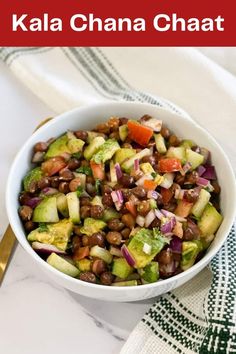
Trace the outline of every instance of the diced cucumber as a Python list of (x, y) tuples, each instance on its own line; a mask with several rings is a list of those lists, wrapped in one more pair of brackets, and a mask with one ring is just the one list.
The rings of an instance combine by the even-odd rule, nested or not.
[(50, 244), (55, 246), (59, 249), (63, 251), (65, 251), (67, 247), (72, 231), (73, 227), (73, 225), (71, 221), (67, 219), (63, 219), (56, 223), (41, 225), (36, 229), (30, 232), (28, 236), (27, 237), (28, 241), (32, 242), (37, 241), (46, 244)]
[(111, 159), (110, 164), (110, 176), (111, 182), (117, 182), (117, 177), (116, 170), (114, 166), (114, 163)]
[(80, 202), (76, 192), (71, 192), (66, 195), (68, 207), (69, 212), (69, 216), (73, 223), (76, 224), (80, 223)]
[(60, 137), (50, 144), (48, 149), (45, 155), (45, 159), (48, 159), (53, 157), (58, 156), (62, 154), (67, 153), (71, 154), (71, 152), (67, 144), (69, 140), (67, 134), (64, 134), (64, 135)]
[(135, 149), (126, 148), (122, 148), (118, 150), (116, 151), (118, 152), (116, 152), (114, 157), (115, 163), (119, 163), (120, 165), (126, 160), (130, 158), (136, 154), (136, 153)]
[(193, 170), (197, 168), (197, 167), (203, 163), (204, 159), (203, 155), (199, 154), (192, 150), (187, 148), (186, 151), (186, 161), (191, 163), (191, 170)]
[(105, 139), (103, 137), (99, 136), (96, 136), (91, 142), (84, 150), (84, 156), (86, 160), (90, 160), (95, 153), (99, 150), (100, 146), (101, 146), (105, 143)]
[(26, 176), (24, 177), (23, 182), (24, 189), (25, 191), (29, 191), (31, 183), (39, 181), (42, 177), (43, 174), (41, 168), (39, 167), (37, 167), (28, 172)]
[(195, 145), (197, 145), (191, 140), (183, 140), (180, 145), (181, 146), (183, 146), (185, 148), (189, 148), (190, 149)]
[(84, 224), (82, 228), (80, 229), (81, 233), (85, 234), (89, 236), (90, 236), (94, 233), (98, 232), (106, 227), (106, 223), (104, 221), (91, 218), (87, 218), (84, 220)]
[(92, 199), (91, 204), (92, 205), (98, 205), (102, 207), (103, 207), (102, 201), (102, 197), (100, 196), (96, 196)]
[(127, 160), (128, 161), (123, 162), (122, 166), (121, 166), (124, 171), (129, 172), (132, 168), (136, 159), (139, 160), (140, 160), (145, 157), (151, 155), (151, 153), (150, 149), (146, 148), (137, 153), (132, 157)]
[(161, 134), (154, 134), (155, 142), (157, 151), (161, 154), (165, 154), (167, 150), (166, 148), (165, 141), (165, 140)]
[(76, 139), (71, 139), (69, 140), (67, 145), (72, 154), (82, 151), (83, 147), (85, 143), (83, 140), (79, 139), (74, 138)]
[(49, 197), (44, 199), (38, 204), (34, 210), (33, 215), (33, 220), (34, 222), (51, 223), (55, 223), (59, 221), (58, 213), (57, 208), (57, 198), (55, 197)]
[(63, 258), (54, 253), (50, 253), (52, 254), (47, 258), (47, 263), (58, 270), (72, 277), (75, 277), (79, 275), (79, 270), (73, 265), (69, 262)]
[(223, 219), (222, 215), (216, 210), (214, 206), (209, 203), (205, 208), (202, 215), (200, 220), (198, 222), (198, 226), (201, 232), (201, 237), (206, 237), (215, 233), (219, 227)]
[(140, 274), (142, 278), (143, 279), (148, 283), (152, 283), (157, 281), (159, 278), (159, 266), (158, 262), (151, 261), (146, 267), (141, 270)]
[(181, 267), (182, 270), (186, 270), (190, 268), (195, 262), (198, 255), (201, 250), (202, 252), (202, 246), (201, 241), (195, 240), (193, 241), (186, 241), (182, 242), (182, 248)]
[(131, 280), (127, 281), (124, 281), (112, 283), (111, 286), (115, 286), (119, 287), (124, 286), (137, 286), (138, 284), (137, 280)]
[(103, 220), (106, 222), (115, 218), (119, 218), (120, 216), (120, 215), (116, 210), (112, 208), (107, 208), (109, 209), (105, 209), (103, 217)]
[(58, 193), (60, 194), (56, 195), (57, 208), (61, 215), (62, 215), (66, 218), (69, 217), (69, 213), (67, 200), (66, 196), (62, 193)]
[(90, 271), (91, 269), (91, 265), (92, 261), (88, 259), (85, 258), (77, 261), (75, 261), (76, 266), (78, 267), (81, 272)]
[(186, 161), (186, 151), (184, 147), (182, 146), (178, 146), (180, 147), (169, 147), (169, 148), (167, 152), (166, 156), (172, 158), (179, 158), (177, 159), (181, 160), (181, 162), (183, 165)]
[(196, 202), (193, 206), (191, 212), (195, 217), (199, 218), (202, 214), (204, 209), (208, 203), (210, 199), (211, 196), (209, 192), (204, 189), (201, 189), (198, 200)]
[(144, 163), (140, 164), (140, 168), (144, 173), (145, 174), (149, 175), (153, 173), (155, 173), (155, 172), (151, 164), (147, 162), (148, 163)]
[(87, 143), (90, 144), (94, 138), (99, 137), (97, 136), (101, 136), (101, 134), (97, 132), (89, 131), (87, 131), (88, 136), (87, 139)]
[(93, 246), (90, 250), (90, 256), (99, 258), (103, 260), (107, 263), (110, 264), (112, 262), (112, 258), (113, 258), (109, 251), (103, 248), (96, 245), (97, 246)]
[(157, 203), (155, 199), (151, 198), (150, 200), (149, 198), (149, 204), (151, 209), (157, 209)]
[(119, 128), (119, 134), (121, 141), (125, 141), (126, 137), (127, 139), (128, 133), (128, 129), (127, 124), (123, 124), (125, 125), (121, 125)]
[(112, 267), (112, 274), (113, 274), (118, 277), (122, 279), (124, 279), (126, 278), (132, 273), (133, 269), (127, 262), (124, 258), (117, 258), (115, 259), (114, 259)]
[(98, 151), (93, 155), (92, 160), (97, 164), (105, 163), (107, 161), (111, 159), (116, 152), (116, 151), (120, 149), (120, 146), (118, 142), (114, 139), (108, 139), (100, 146)]

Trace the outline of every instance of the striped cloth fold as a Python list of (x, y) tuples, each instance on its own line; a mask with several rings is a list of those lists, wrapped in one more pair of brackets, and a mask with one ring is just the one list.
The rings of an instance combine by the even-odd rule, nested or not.
[[(125, 48), (59, 48), (37, 47), (5, 47), (0, 49), (0, 58), (25, 85), (54, 110), (59, 113), (82, 104), (95, 102), (103, 100), (120, 100), (145, 102), (160, 106), (188, 117), (186, 112), (171, 102), (156, 95), (134, 89), (129, 82), (136, 85), (142, 81), (143, 88), (149, 87), (152, 92), (165, 91), (165, 87), (175, 92), (177, 85), (173, 85), (175, 81), (168, 71), (166, 66), (175, 64), (178, 71), (174, 74), (181, 80), (179, 74), (185, 75), (185, 79), (182, 83), (182, 95), (190, 96), (192, 88), (186, 80), (190, 79), (188, 73), (195, 70), (195, 80), (204, 80), (197, 83), (207, 82), (209, 91), (211, 87), (210, 76), (216, 72), (232, 84), (235, 79), (193, 49), (159, 49), (133, 48), (133, 50)], [(121, 351), (122, 354), (179, 353), (187, 354), (200, 353), (236, 353), (236, 306), (235, 302), (236, 290), (236, 235), (233, 227), (224, 246), (212, 261), (210, 267), (203, 270), (192, 280), (181, 287), (158, 298), (131, 334)], [(162, 65), (165, 75), (160, 70), (155, 75), (157, 62)], [(210, 93), (204, 103), (205, 109), (209, 109), (208, 102), (211, 98)], [(212, 114), (214, 115), (214, 107), (210, 107)], [(228, 134), (232, 134), (229, 125)], [(175, 97), (180, 97), (176, 90)], [(229, 109), (236, 108), (232, 105)]]

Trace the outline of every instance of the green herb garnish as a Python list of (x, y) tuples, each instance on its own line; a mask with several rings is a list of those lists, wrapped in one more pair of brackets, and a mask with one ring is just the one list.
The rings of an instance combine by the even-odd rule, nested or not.
[(48, 231), (48, 227), (46, 223), (39, 223), (38, 232), (40, 233), (47, 232)]
[(84, 191), (83, 187), (82, 186), (78, 186), (76, 191), (77, 193), (77, 195), (79, 198)]
[(76, 152), (78, 153), (74, 153), (73, 152), (72, 157), (79, 159), (81, 158), (82, 154), (81, 152)]
[(96, 194), (100, 194), (101, 186), (101, 180), (97, 179), (95, 181), (95, 186)]
[(88, 166), (83, 166), (79, 167), (76, 171), (76, 172), (81, 173), (82, 173), (88, 176), (92, 176), (92, 171), (90, 167)]
[(152, 172), (151, 175), (154, 179), (155, 178), (157, 177), (157, 173), (156, 172)]

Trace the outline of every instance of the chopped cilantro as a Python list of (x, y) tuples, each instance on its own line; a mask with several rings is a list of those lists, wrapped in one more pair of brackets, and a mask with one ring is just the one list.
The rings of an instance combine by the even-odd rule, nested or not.
[(157, 174), (156, 172), (152, 172), (151, 175), (153, 178), (156, 178)]
[(78, 153), (74, 153), (71, 155), (75, 158), (80, 159), (82, 155), (81, 152), (76, 152)]
[(82, 173), (88, 176), (92, 176), (92, 171), (90, 167), (88, 166), (83, 166), (79, 167), (76, 171), (76, 172), (81, 173)]
[(39, 223), (38, 232), (40, 233), (47, 232), (48, 231), (48, 227), (46, 223)]
[(82, 186), (78, 186), (76, 192), (77, 192), (77, 196), (80, 197), (84, 190)]
[(96, 194), (100, 194), (101, 184), (101, 182), (98, 178), (97, 180), (96, 178), (95, 183)]

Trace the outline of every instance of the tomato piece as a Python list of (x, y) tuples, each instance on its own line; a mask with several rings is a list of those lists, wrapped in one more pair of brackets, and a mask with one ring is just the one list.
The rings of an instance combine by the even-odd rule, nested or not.
[(188, 202), (184, 200), (180, 200), (178, 204), (176, 209), (175, 210), (175, 214), (181, 217), (187, 217), (189, 215), (193, 205), (193, 203)]
[(144, 180), (144, 182), (143, 187), (148, 190), (155, 190), (157, 186), (157, 183), (152, 180), (149, 180), (148, 179)]
[(103, 180), (105, 179), (105, 173), (104, 164), (97, 164), (93, 161), (90, 161), (90, 166), (92, 170), (93, 177), (96, 179)]
[(153, 130), (150, 128), (142, 125), (136, 122), (130, 120), (127, 124), (128, 128), (128, 136), (130, 139), (143, 146), (147, 146), (150, 140), (153, 135)]
[(87, 246), (83, 247), (81, 247), (76, 249), (73, 255), (73, 260), (77, 261), (82, 259), (88, 256), (89, 256), (89, 247)]
[(176, 171), (180, 171), (182, 169), (181, 162), (178, 158), (165, 158), (167, 159), (163, 159), (159, 160), (159, 171), (165, 173), (173, 172)]
[(129, 201), (125, 203), (125, 205), (127, 209), (132, 215), (136, 217), (137, 213), (136, 207), (134, 203), (131, 201)]
[(58, 156), (49, 159), (42, 163), (41, 168), (42, 172), (47, 176), (52, 176), (59, 172), (62, 169), (67, 165), (63, 157)]
[(173, 197), (173, 193), (172, 189), (161, 188), (161, 193), (163, 204), (165, 204), (169, 203), (169, 202), (172, 198)]

